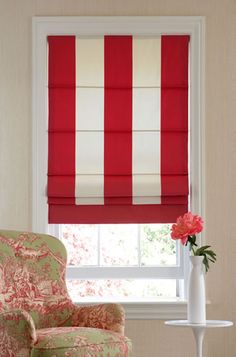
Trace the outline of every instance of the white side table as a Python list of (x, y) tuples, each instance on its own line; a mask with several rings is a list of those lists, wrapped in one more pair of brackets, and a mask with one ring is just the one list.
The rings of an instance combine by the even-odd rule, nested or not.
[(206, 324), (193, 324), (188, 322), (188, 320), (174, 320), (170, 321), (166, 321), (165, 324), (169, 326), (180, 327), (188, 327), (192, 328), (196, 343), (196, 357), (201, 357), (203, 356), (202, 351), (204, 336), (206, 328), (211, 328), (228, 327), (233, 325), (233, 322), (229, 321), (217, 320), (208, 320), (207, 319)]

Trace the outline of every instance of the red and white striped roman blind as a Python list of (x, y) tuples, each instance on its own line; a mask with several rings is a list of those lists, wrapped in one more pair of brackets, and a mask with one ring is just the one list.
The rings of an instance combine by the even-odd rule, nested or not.
[(48, 168), (48, 189), (49, 223), (165, 223), (175, 221), (177, 216), (188, 211), (188, 52), (189, 36), (168, 36), (155, 37), (111, 36), (92, 38), (84, 38), (73, 36), (48, 36), (49, 59), (48, 76), (49, 113)]

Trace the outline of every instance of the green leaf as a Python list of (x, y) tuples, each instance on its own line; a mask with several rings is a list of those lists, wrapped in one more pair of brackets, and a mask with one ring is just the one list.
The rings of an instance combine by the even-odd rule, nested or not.
[(207, 258), (204, 254), (203, 264), (205, 265), (206, 272), (208, 272), (209, 268), (209, 263)]
[(211, 248), (212, 247), (208, 245), (198, 248), (194, 253), (194, 255), (199, 256), (203, 256), (203, 264), (205, 265), (205, 269), (207, 273), (209, 269), (209, 262), (215, 263), (216, 261), (216, 253), (212, 250), (208, 248)]
[(205, 246), (203, 246), (197, 249), (196, 254), (197, 255), (202, 255), (204, 252), (206, 250), (212, 246), (207, 245)]
[(216, 254), (212, 251), (205, 251), (204, 254), (209, 256), (214, 260), (216, 260)]

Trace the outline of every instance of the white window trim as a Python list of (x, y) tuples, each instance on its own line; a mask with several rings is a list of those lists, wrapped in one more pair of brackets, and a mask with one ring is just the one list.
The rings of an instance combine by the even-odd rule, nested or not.
[[(47, 181), (47, 137), (47, 120), (42, 120), (48, 116), (47, 93), (46, 87), (47, 83), (47, 35), (70, 35), (77, 34), (84, 35), (125, 34), (130, 33), (134, 35), (186, 34), (191, 35), (190, 48), (190, 76), (191, 80), (190, 89), (190, 119), (191, 123), (190, 140), (191, 163), (190, 168), (191, 192), (191, 211), (204, 217), (204, 195), (205, 187), (204, 176), (205, 160), (204, 155), (205, 141), (205, 127), (204, 114), (205, 110), (204, 99), (205, 59), (205, 17), (116, 17), (33, 17), (33, 44), (32, 48), (33, 68), (32, 80), (33, 96), (32, 112), (33, 120), (32, 175), (33, 179), (32, 188), (32, 230), (36, 232), (48, 232), (48, 210), (46, 193)], [(155, 304), (151, 303), (125, 303), (128, 318), (181, 318), (186, 316), (186, 302), (176, 300), (170, 301), (163, 301)], [(188, 268), (188, 257), (185, 253), (184, 262), (184, 279), (187, 280)]]

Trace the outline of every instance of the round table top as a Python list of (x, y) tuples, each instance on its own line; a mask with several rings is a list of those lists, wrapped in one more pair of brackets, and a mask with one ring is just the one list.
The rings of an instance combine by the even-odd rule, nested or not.
[(206, 320), (206, 323), (202, 324), (197, 324), (191, 323), (190, 324), (188, 320), (169, 320), (171, 321), (166, 321), (165, 324), (170, 326), (183, 327), (203, 328), (211, 328), (224, 327), (228, 327), (233, 325), (233, 322), (231, 321), (219, 320)]

